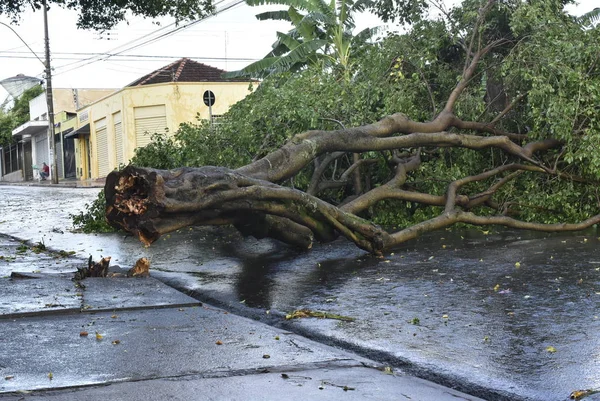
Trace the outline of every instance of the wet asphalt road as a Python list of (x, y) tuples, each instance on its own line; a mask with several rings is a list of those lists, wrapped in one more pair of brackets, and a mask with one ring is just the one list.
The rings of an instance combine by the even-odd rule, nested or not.
[[(574, 389), (600, 389), (600, 258), (598, 232), (590, 230), (583, 233), (556, 235), (499, 230), (442, 231), (409, 243), (382, 258), (373, 258), (344, 241), (318, 246), (310, 252), (300, 253), (272, 241), (243, 238), (227, 228), (192, 228), (166, 236), (148, 248), (124, 234), (89, 235), (71, 234), (68, 213), (73, 213), (95, 198), (97, 189), (78, 189), (0, 186), (0, 233), (36, 242), (42, 241), (50, 248), (76, 252), (79, 257), (113, 256), (113, 263), (129, 268), (140, 256), (150, 257), (154, 276), (195, 296), (234, 311), (330, 344), (334, 344), (377, 360), (399, 366), (409, 372), (490, 400), (565, 400)], [(301, 308), (330, 312), (355, 318), (354, 322), (315, 319), (285, 320), (282, 315)], [(586, 400), (600, 399), (594, 394)]]

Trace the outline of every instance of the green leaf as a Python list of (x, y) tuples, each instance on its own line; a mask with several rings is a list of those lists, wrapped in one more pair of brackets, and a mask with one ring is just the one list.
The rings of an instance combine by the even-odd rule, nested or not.
[(272, 20), (291, 21), (290, 16), (285, 10), (281, 10), (277, 11), (269, 11), (257, 14), (256, 14), (255, 18), (261, 21), (268, 20)]

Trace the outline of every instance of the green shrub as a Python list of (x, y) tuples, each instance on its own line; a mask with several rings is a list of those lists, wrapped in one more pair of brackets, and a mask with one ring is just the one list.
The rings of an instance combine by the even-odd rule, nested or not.
[(115, 232), (117, 230), (108, 224), (105, 217), (106, 200), (104, 190), (101, 190), (96, 199), (91, 203), (85, 204), (85, 211), (75, 215), (70, 214), (73, 224), (76, 230), (86, 233), (92, 233)]
[(156, 133), (151, 136), (151, 142), (144, 147), (136, 148), (134, 156), (129, 163), (139, 167), (147, 167), (166, 170), (184, 166), (185, 162), (182, 157), (182, 150), (180, 145), (171, 137), (167, 131), (162, 133)]

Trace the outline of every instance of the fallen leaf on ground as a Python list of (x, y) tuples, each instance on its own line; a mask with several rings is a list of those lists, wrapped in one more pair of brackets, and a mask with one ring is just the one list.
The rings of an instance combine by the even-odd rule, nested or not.
[(112, 341), (113, 346), (114, 345), (116, 345), (120, 344), (120, 340), (117, 339), (117, 340)]
[(579, 400), (583, 399), (583, 398), (593, 394), (600, 393), (600, 390), (595, 390), (590, 389), (586, 390), (576, 390), (572, 392), (571, 393), (569, 397), (570, 399), (575, 400)]
[(97, 340), (102, 340), (104, 336), (97, 332), (95, 332), (95, 336)]
[(54, 379), (53, 378), (53, 373), (51, 372), (49, 372), (47, 376), (49, 379), (50, 380)]
[(84, 337), (88, 336), (89, 333), (86, 331), (82, 331), (78, 334), (82, 337)]
[(14, 378), (14, 375), (8, 375), (10, 376), (5, 376), (5, 380), (10, 380)]
[(557, 351), (555, 347), (551, 346), (547, 346), (549, 347), (546, 347), (546, 351), (551, 353), (555, 353)]
[(263, 357), (265, 359), (269, 359), (270, 357), (270, 355), (266, 354), (264, 354)]
[(285, 316), (286, 320), (297, 318), (304, 318), (313, 317), (318, 318), (333, 319), (352, 322), (355, 321), (355, 318), (346, 316), (339, 315), (327, 312), (313, 311), (306, 309), (300, 309), (302, 310), (297, 310)]
[(515, 265), (516, 268), (518, 268), (522, 265), (521, 264), (520, 262), (516, 262)]
[(215, 344), (218, 345), (222, 345), (223, 343), (221, 340), (217, 340)]

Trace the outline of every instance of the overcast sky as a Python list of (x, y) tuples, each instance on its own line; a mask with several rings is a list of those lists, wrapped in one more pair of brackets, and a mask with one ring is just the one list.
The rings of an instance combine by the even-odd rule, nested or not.
[[(96, 32), (79, 30), (75, 28), (76, 13), (53, 6), (49, 13), (50, 38), (53, 70), (53, 86), (65, 88), (120, 88), (149, 72), (168, 64), (180, 57), (189, 57), (206, 64), (227, 70), (239, 69), (265, 55), (274, 41), (276, 31), (288, 31), (290, 27), (282, 22), (258, 21), (253, 17), (263, 9), (256, 7), (250, 7), (242, 3), (216, 15), (170, 35), (158, 37), (172, 32), (176, 28), (168, 18), (160, 19), (160, 25), (141, 18), (132, 18), (128, 24), (123, 23), (108, 33), (100, 34)], [(0, 80), (20, 74), (37, 77), (42, 77), (44, 67), (19, 38), (17, 33), (43, 61), (43, 17), (41, 12), (27, 11), (19, 25), (11, 25), (16, 34), (7, 27), (0, 24)], [(598, 0), (579, 0), (579, 5), (569, 9), (570, 13), (581, 14), (590, 11), (596, 6)], [(357, 17), (358, 29), (382, 24), (371, 15)], [(217, 0), (217, 10), (238, 2), (232, 0)], [(7, 97), (6, 93), (0, 86), (0, 104)], [(8, 18), (0, 17), (0, 23), (10, 24)]]

